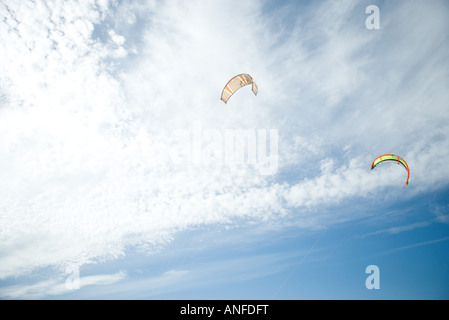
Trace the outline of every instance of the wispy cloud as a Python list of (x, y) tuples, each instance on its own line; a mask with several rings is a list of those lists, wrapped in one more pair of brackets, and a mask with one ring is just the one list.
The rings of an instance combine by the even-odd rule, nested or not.
[[(448, 84), (447, 3), (435, 2), (429, 6), (422, 2), (385, 4), (381, 30), (368, 31), (364, 26), (364, 9), (354, 0), (337, 4), (327, 1), (300, 7), (291, 6), (286, 22), (265, 11), (264, 3), (231, 1), (224, 7), (208, 1), (149, 2), (130, 5), (106, 1), (58, 2), (51, 8), (43, 1), (11, 1), (0, 4), (0, 13), (5, 17), (0, 23), (2, 65), (0, 69), (0, 223), (0, 279), (28, 273), (39, 266), (56, 265), (62, 270), (68, 265), (80, 265), (123, 257), (130, 247), (153, 253), (171, 241), (178, 231), (209, 224), (234, 225), (244, 221), (282, 223), (286, 221), (308, 228), (318, 228), (343, 216), (329, 216), (316, 209), (312, 217), (303, 212), (359, 198), (375, 201), (374, 195), (389, 199), (381, 191), (388, 189), (407, 197), (447, 184), (449, 173), (445, 160), (449, 154), (447, 118)], [(279, 170), (277, 175), (263, 176), (249, 165), (203, 166), (189, 162), (173, 163), (169, 156), (183, 147), (173, 134), (176, 129), (189, 129), (195, 121), (210, 129), (279, 129)], [(249, 72), (260, 86), (258, 96), (241, 92), (226, 106), (218, 99), (223, 86), (230, 77), (241, 72)], [(409, 187), (403, 190), (404, 172), (390, 166), (371, 172), (369, 166), (374, 157), (387, 152), (400, 153), (412, 167)], [(55, 288), (54, 281), (38, 285)]]
[(428, 226), (433, 222), (429, 221), (424, 221), (426, 222), (421, 222), (409, 224), (408, 225), (398, 226), (380, 230), (363, 235), (362, 238), (375, 235), (382, 234), (396, 234), (404, 232), (413, 230), (419, 228), (423, 228)]
[(443, 223), (449, 223), (449, 206), (447, 205), (433, 205), (431, 208), (431, 210), (434, 214), (436, 216), (435, 220), (438, 222)]
[(7, 286), (0, 288), (0, 297), (10, 299), (37, 299), (50, 296), (56, 296), (64, 294), (90, 286), (102, 286), (109, 285), (122, 280), (126, 278), (126, 274), (123, 270), (117, 273), (108, 275), (97, 275), (81, 277), (76, 279), (76, 287), (71, 286), (67, 279), (62, 278), (37, 282), (31, 285), (19, 285)]
[(446, 237), (442, 238), (433, 240), (420, 242), (409, 245), (396, 248), (374, 255), (377, 256), (381, 256), (395, 253), (399, 251), (406, 250), (418, 247), (430, 245), (441, 242), (448, 241), (449, 239), (449, 237)]
[(118, 282), (108, 288), (98, 287), (90, 287), (86, 294), (89, 296), (107, 298), (113, 297), (117, 294), (126, 294), (130, 299), (139, 298), (150, 299), (154, 297), (160, 297), (166, 294), (184, 292), (194, 288), (200, 288), (225, 284), (235, 283), (263, 278), (291, 267), (291, 259), (295, 258), (298, 259), (298, 252), (288, 253), (253, 255), (244, 257), (222, 258), (183, 265), (178, 268), (169, 270), (157, 275), (149, 276), (141, 275)]

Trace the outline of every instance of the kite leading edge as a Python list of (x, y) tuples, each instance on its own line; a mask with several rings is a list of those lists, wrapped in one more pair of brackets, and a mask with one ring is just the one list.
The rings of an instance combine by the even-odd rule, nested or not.
[(235, 76), (230, 80), (228, 82), (224, 88), (221, 95), (221, 100), (226, 104), (229, 99), (236, 91), (242, 87), (247, 85), (252, 84), (252, 90), (255, 96), (256, 94), (257, 96), (258, 88), (256, 84), (251, 76), (247, 74), (240, 74)]
[(401, 164), (407, 171), (407, 178), (404, 187), (408, 186), (410, 174), (410, 169), (406, 161), (402, 158), (396, 155), (392, 154), (385, 154), (380, 156), (375, 159), (374, 160), (371, 165), (371, 171), (378, 164), (384, 161), (396, 161), (396, 162)]

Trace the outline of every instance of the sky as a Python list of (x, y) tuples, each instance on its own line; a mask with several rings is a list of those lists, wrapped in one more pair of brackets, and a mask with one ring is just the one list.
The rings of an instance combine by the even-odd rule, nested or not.
[[(420, 299), (447, 300), (449, 296), (449, 144), (449, 3), (445, 1), (296, 1), (292, 0), (216, 1), (138, 1), (98, 0), (74, 1), (4, 0), (0, 2), (0, 260), (0, 300), (31, 299), (251, 299), (277, 300), (338, 299)], [(259, 89), (255, 96), (248, 85), (238, 90), (225, 105), (220, 99), (223, 88), (233, 76), (244, 73), (251, 75)], [(371, 169), (373, 159), (390, 152), (406, 160), (410, 168), (409, 184), (404, 188), (407, 173), (401, 165), (386, 161)]]

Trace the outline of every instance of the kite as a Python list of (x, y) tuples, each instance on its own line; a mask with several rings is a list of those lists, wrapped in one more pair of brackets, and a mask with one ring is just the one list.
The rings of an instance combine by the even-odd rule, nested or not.
[(242, 87), (247, 85), (252, 84), (252, 90), (255, 96), (256, 94), (257, 96), (258, 88), (256, 84), (251, 76), (247, 74), (239, 74), (228, 81), (228, 82), (224, 88), (221, 95), (221, 100), (226, 104), (229, 99), (236, 91)]
[(410, 175), (410, 169), (406, 161), (402, 158), (396, 155), (390, 154), (385, 154), (378, 157), (372, 162), (371, 167), (371, 171), (375, 166), (384, 161), (396, 161), (397, 163), (402, 165), (407, 171), (407, 178), (404, 186), (405, 188), (408, 184)]

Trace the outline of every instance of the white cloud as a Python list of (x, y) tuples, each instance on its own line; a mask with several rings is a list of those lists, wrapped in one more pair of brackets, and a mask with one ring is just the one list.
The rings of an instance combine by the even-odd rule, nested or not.
[(426, 221), (422, 222), (419, 222), (401, 226), (389, 227), (391, 228), (376, 231), (365, 235), (363, 237), (387, 233), (385, 234), (396, 234), (413, 230), (417, 228), (421, 228), (429, 226), (431, 223), (431, 221)]
[(46, 296), (55, 296), (68, 293), (89, 286), (103, 286), (112, 284), (121, 281), (126, 277), (126, 273), (124, 271), (120, 271), (114, 274), (109, 274), (89, 276), (81, 277), (76, 279), (77, 283), (75, 288), (67, 280), (62, 278), (50, 280), (41, 281), (31, 285), (16, 285), (0, 288), (0, 297), (11, 299), (39, 299)]
[(192, 288), (205, 287), (212, 285), (218, 285), (224, 283), (230, 283), (260, 278), (276, 273), (290, 266), (289, 260), (298, 258), (301, 253), (294, 252), (279, 254), (268, 254), (262, 255), (210, 261), (206, 261), (193, 265), (186, 265), (181, 268), (175, 269), (170, 269), (158, 275), (150, 276), (140, 276), (136, 279), (129, 278), (124, 281), (118, 282), (114, 285), (107, 288), (101, 288), (101, 292), (92, 287), (90, 291), (87, 293), (95, 297), (109, 298), (118, 293), (122, 294), (125, 293), (131, 299), (136, 297), (146, 299), (160, 296), (167, 293), (182, 292)]
[(435, 205), (434, 204), (431, 208), (431, 212), (435, 215), (435, 221), (439, 222), (440, 223), (449, 223), (449, 214), (447, 213), (449, 208), (449, 206)]
[[(447, 183), (449, 174), (444, 160), (448, 155), (447, 100), (447, 73), (444, 14), (440, 13), (438, 23), (429, 18), (443, 3), (429, 8), (423, 4), (390, 6), (391, 17), (409, 9), (407, 16), (421, 23), (401, 25), (392, 18), (385, 18), (378, 33), (364, 29), (363, 8), (359, 22), (351, 18), (358, 9), (356, 2), (348, 1), (339, 6), (328, 1), (309, 7), (311, 18), (292, 21), (293, 29), (274, 28), (279, 19), (263, 12), (261, 3), (232, 1), (225, 7), (204, 1), (149, 3), (129, 6), (105, 2), (54, 2), (51, 6), (42, 1), (28, 2), (9, 1), (0, 5), (1, 14), (5, 17), (0, 26), (2, 64), (0, 68), (0, 216), (0, 279), (16, 276), (46, 265), (80, 265), (121, 257), (133, 246), (152, 253), (172, 240), (177, 231), (208, 224), (231, 224), (236, 221), (274, 221), (280, 217), (292, 220), (305, 218), (304, 226), (317, 228), (330, 218), (323, 214), (289, 216), (296, 208), (305, 210), (377, 193), (384, 188), (402, 188), (405, 172), (386, 166), (369, 172), (370, 162), (381, 153), (397, 152), (406, 159), (412, 169), (409, 193), (425, 191), (434, 186)], [(173, 135), (176, 129), (189, 129), (196, 122), (222, 132), (227, 129), (279, 129), (279, 173), (287, 176), (286, 181), (277, 181), (278, 176), (262, 176), (250, 165), (210, 166), (171, 162), (170, 156), (182, 146)], [(257, 98), (243, 89), (225, 105), (218, 98), (224, 84), (232, 76), (241, 72), (249, 72), (260, 86)], [(397, 55), (414, 50), (421, 40), (420, 51), (413, 55)], [(418, 39), (414, 39), (415, 30), (420, 31)]]

